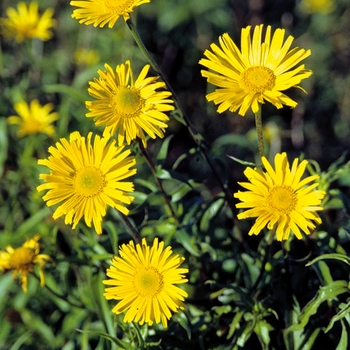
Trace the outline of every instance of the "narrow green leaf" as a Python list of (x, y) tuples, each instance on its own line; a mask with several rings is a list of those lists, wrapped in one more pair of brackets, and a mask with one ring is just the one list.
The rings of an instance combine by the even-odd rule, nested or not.
[(191, 325), (188, 319), (183, 311), (181, 311), (179, 312), (173, 316), (174, 321), (178, 322), (181, 326), (186, 332), (189, 340), (190, 338), (191, 340)]
[(159, 151), (156, 159), (157, 161), (157, 165), (162, 164), (163, 164), (165, 160), (167, 157), (170, 142), (173, 137), (173, 135), (170, 135), (170, 136), (164, 139), (162, 143), (161, 147)]
[(82, 333), (91, 334), (95, 334), (100, 336), (110, 341), (115, 344), (122, 349), (128, 349), (130, 348), (130, 344), (120, 340), (108, 334), (101, 331), (95, 331), (87, 330), (76, 329), (78, 332)]
[(219, 212), (225, 203), (225, 200), (222, 198), (216, 198), (208, 207), (204, 213), (201, 219), (200, 224), (200, 230), (204, 232), (206, 232), (209, 228), (211, 220), (218, 215)]
[(348, 282), (344, 281), (335, 281), (319, 289), (316, 296), (305, 306), (301, 313), (299, 317), (299, 323), (295, 324), (291, 326), (285, 330), (286, 333), (294, 331), (303, 329), (308, 322), (310, 317), (316, 313), (318, 308), (321, 303), (327, 300), (331, 300), (340, 294), (345, 293), (349, 291)]
[(315, 341), (317, 337), (321, 330), (321, 328), (315, 328), (312, 333), (309, 335), (310, 332), (307, 332), (304, 334), (300, 336), (303, 337), (303, 341), (299, 347), (298, 346), (298, 350), (309, 350), (313, 349)]
[(317, 265), (318, 265), (318, 273), (319, 273), (322, 284), (323, 285), (327, 285), (332, 282), (333, 282), (333, 279), (331, 275), (330, 270), (327, 265), (324, 261), (319, 261)]
[(262, 346), (262, 349), (265, 350), (269, 350), (270, 338), (269, 332), (274, 328), (264, 319), (262, 319), (258, 321), (254, 330)]
[(324, 254), (314, 259), (310, 262), (307, 263), (306, 266), (309, 266), (320, 260), (329, 259), (339, 260), (349, 265), (350, 265), (350, 257), (347, 256), (342, 254), (333, 253), (331, 254)]
[(342, 319), (341, 321), (342, 329), (342, 333), (341, 338), (336, 349), (334, 350), (341, 350), (348, 349), (347, 345), (348, 343), (348, 333), (346, 327)]
[(112, 316), (112, 312), (109, 307), (107, 302), (103, 295), (104, 291), (104, 286), (102, 282), (101, 272), (92, 277), (91, 289), (92, 293), (91, 293), (98, 307), (98, 311), (101, 319), (105, 327), (106, 332), (110, 334), (114, 334), (115, 332), (113, 324)]
[(244, 311), (240, 311), (236, 313), (230, 325), (229, 331), (227, 337), (227, 339), (230, 339), (234, 334), (237, 328), (238, 330), (239, 326), (239, 323), (241, 320), (244, 314)]
[(68, 96), (78, 101), (85, 103), (86, 97), (85, 95), (81, 93), (74, 87), (69, 86), (64, 84), (51, 84), (49, 85), (44, 85), (43, 87), (43, 91), (47, 93), (60, 93)]
[(232, 156), (227, 155), (227, 157), (228, 157), (233, 160), (243, 165), (249, 166), (251, 167), (255, 167), (253, 168), (257, 167), (257, 164), (250, 162), (245, 161)]
[(193, 238), (192, 239), (184, 229), (181, 229), (176, 232), (176, 237), (179, 243), (181, 243), (186, 250), (191, 254), (197, 257), (201, 256), (200, 255), (200, 252)]
[(4, 118), (0, 119), (0, 177), (2, 176), (4, 169), (4, 163), (7, 157), (8, 144), (8, 140), (6, 130), (6, 120), (7, 119)]
[(20, 350), (22, 345), (26, 342), (26, 340), (30, 338), (33, 334), (33, 331), (30, 330), (21, 335), (9, 349), (10, 350)]
[(342, 307), (341, 311), (337, 313), (337, 314), (333, 316), (329, 324), (325, 330), (325, 333), (327, 333), (333, 326), (335, 322), (344, 318), (345, 317), (350, 317), (349, 315), (350, 311), (350, 300), (346, 305)]

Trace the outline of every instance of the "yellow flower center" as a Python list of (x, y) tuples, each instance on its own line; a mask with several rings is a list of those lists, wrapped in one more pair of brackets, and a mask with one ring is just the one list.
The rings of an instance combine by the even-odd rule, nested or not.
[(113, 99), (112, 104), (117, 114), (121, 115), (124, 117), (133, 117), (139, 115), (141, 110), (145, 104), (145, 100), (141, 97), (138, 89), (123, 87), (116, 90)]
[(30, 268), (33, 263), (33, 261), (35, 257), (35, 252), (33, 249), (26, 247), (22, 247), (14, 250), (15, 251), (11, 254), (10, 263), (10, 268), (15, 270), (17, 269)]
[(106, 186), (107, 182), (104, 175), (102, 174), (100, 170), (94, 167), (86, 167), (77, 171), (75, 178), (74, 185), (76, 192), (81, 195), (85, 197), (93, 197), (100, 193), (103, 189)]
[(297, 197), (295, 191), (291, 187), (283, 186), (276, 186), (271, 189), (269, 193), (267, 198), (267, 202), (270, 208), (275, 211), (280, 215), (287, 214), (291, 213), (295, 208), (297, 203)]
[(276, 76), (272, 70), (266, 67), (260, 66), (254, 66), (247, 69), (240, 74), (239, 83), (240, 86), (244, 91), (249, 92), (262, 93), (267, 90), (272, 90), (275, 85)]
[(43, 127), (43, 125), (40, 121), (33, 118), (23, 122), (22, 128), (24, 133), (25, 132), (27, 134), (35, 134), (40, 133)]
[(134, 287), (137, 294), (146, 297), (152, 297), (158, 294), (161, 290), (163, 286), (163, 278), (156, 268), (152, 267), (143, 267), (138, 271), (134, 277)]
[(117, 5), (115, 0), (105, 0), (104, 2), (107, 9), (109, 13), (114, 13), (118, 15), (123, 15), (133, 4), (134, 0), (118, 0), (117, 3)]

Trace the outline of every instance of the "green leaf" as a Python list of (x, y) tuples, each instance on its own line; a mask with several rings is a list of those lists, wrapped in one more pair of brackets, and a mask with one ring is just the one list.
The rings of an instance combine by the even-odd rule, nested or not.
[(326, 285), (334, 281), (331, 275), (330, 270), (327, 265), (324, 261), (319, 261), (317, 265), (317, 268), (315, 268), (317, 273), (318, 274), (321, 281), (322, 285)]
[(6, 119), (4, 118), (2, 119), (0, 119), (0, 177), (2, 176), (4, 169), (4, 164), (7, 157), (8, 144), (8, 140), (6, 132)]
[(112, 316), (112, 312), (109, 307), (107, 302), (103, 295), (104, 291), (104, 286), (102, 282), (102, 275), (103, 274), (99, 273), (92, 277), (91, 289), (92, 293), (91, 294), (94, 300), (97, 305), (100, 318), (104, 325), (106, 331), (110, 334), (114, 334), (115, 332), (113, 324)]
[(245, 312), (244, 311), (240, 311), (236, 313), (230, 325), (229, 331), (227, 337), (227, 339), (230, 339), (234, 334), (236, 330), (237, 329), (239, 328), (239, 324)]
[(347, 347), (348, 341), (348, 333), (346, 327), (346, 326), (342, 320), (341, 319), (342, 329), (342, 333), (341, 338), (336, 349), (334, 350), (343, 350), (349, 348)]
[(204, 213), (200, 222), (200, 230), (205, 232), (209, 229), (211, 220), (218, 215), (219, 212), (225, 203), (225, 200), (222, 198), (217, 198), (212, 201), (212, 202), (208, 207)]
[(33, 336), (33, 331), (27, 331), (18, 338), (15, 342), (9, 349), (10, 350), (20, 350), (21, 346), (31, 337)]
[(74, 87), (63, 84), (53, 84), (49, 85), (44, 85), (43, 87), (43, 91), (47, 93), (60, 93), (72, 98), (78, 101), (85, 103), (86, 97), (85, 95), (81, 93)]
[(350, 303), (349, 301), (346, 305), (342, 304), (341, 305), (341, 311), (337, 313), (337, 314), (333, 316), (329, 324), (325, 330), (325, 333), (327, 333), (333, 326), (335, 322), (344, 318), (350, 318), (349, 314), (350, 310)]
[(228, 157), (237, 162), (243, 165), (249, 166), (251, 167), (255, 167), (253, 168), (257, 167), (257, 164), (250, 162), (245, 161), (232, 156), (227, 155), (227, 157)]
[(307, 263), (306, 266), (309, 266), (320, 260), (329, 259), (339, 260), (349, 265), (350, 265), (350, 257), (347, 256), (342, 254), (333, 253), (331, 254), (324, 254), (314, 259), (310, 262)]
[(174, 321), (178, 322), (181, 326), (186, 332), (189, 340), (190, 338), (191, 340), (191, 325), (189, 322), (189, 321), (184, 312), (181, 311), (173, 315), (173, 317)]
[(168, 152), (170, 142), (174, 135), (170, 135), (170, 136), (164, 139), (162, 143), (161, 147), (159, 151), (156, 159), (157, 161), (157, 165), (162, 164), (163, 164), (165, 159), (166, 159)]
[(313, 330), (312, 333), (309, 330), (305, 333), (304, 334), (302, 330), (300, 336), (303, 341), (297, 349), (300, 350), (311, 350), (314, 346), (315, 341), (317, 337), (321, 330), (321, 328), (317, 328)]
[(262, 346), (262, 349), (267, 350), (269, 350), (270, 339), (270, 335), (269, 334), (270, 330), (273, 330), (273, 327), (264, 319), (262, 319), (258, 321), (255, 327), (254, 331), (258, 337), (259, 340)]
[(193, 238), (192, 239), (184, 229), (181, 229), (176, 232), (176, 237), (179, 243), (181, 243), (186, 250), (191, 254), (197, 257), (201, 256), (200, 255), (200, 252)]
[(79, 332), (82, 333), (91, 334), (95, 334), (100, 336), (110, 341), (115, 344), (122, 349), (130, 349), (130, 344), (120, 340), (108, 334), (101, 331), (95, 331), (87, 330), (75, 329)]
[(289, 327), (285, 330), (285, 333), (294, 332), (292, 331), (300, 330), (304, 328), (308, 322), (310, 317), (316, 313), (318, 308), (321, 303), (327, 300), (330, 300), (343, 293), (349, 292), (348, 282), (344, 281), (335, 281), (319, 289), (316, 296), (305, 306), (301, 313), (299, 317), (299, 323), (293, 325)]

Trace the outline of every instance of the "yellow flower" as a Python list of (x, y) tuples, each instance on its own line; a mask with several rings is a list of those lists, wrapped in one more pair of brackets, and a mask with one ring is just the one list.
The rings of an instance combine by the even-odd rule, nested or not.
[(80, 1), (71, 1), (69, 5), (79, 7), (73, 11), (72, 18), (76, 18), (79, 22), (81, 24), (85, 23), (87, 25), (93, 24), (94, 28), (98, 26), (102, 28), (108, 23), (108, 27), (112, 28), (120, 16), (123, 16), (125, 21), (130, 18), (130, 13), (133, 12), (133, 9), (145, 3), (149, 3), (151, 0), (84, 0)]
[(105, 64), (106, 71), (98, 70), (99, 79), (95, 78), (93, 82), (89, 82), (90, 87), (88, 90), (89, 94), (98, 100), (92, 101), (87, 101), (86, 106), (91, 111), (85, 115), (88, 117), (94, 117), (95, 123), (98, 126), (106, 124), (110, 133), (113, 134), (118, 130), (118, 145), (125, 142), (129, 145), (133, 139), (141, 138), (145, 147), (147, 146), (145, 132), (152, 138), (163, 137), (169, 118), (164, 112), (173, 110), (172, 100), (167, 98), (172, 94), (167, 91), (156, 91), (157, 89), (166, 87), (164, 82), (157, 82), (158, 77), (150, 77), (146, 78), (150, 66), (146, 65), (142, 70), (135, 82), (133, 74), (130, 65), (130, 61), (125, 61), (127, 63), (118, 65), (115, 72), (108, 64)]
[(267, 101), (279, 108), (285, 105), (295, 108), (297, 103), (281, 92), (292, 87), (297, 87), (304, 91), (298, 84), (313, 73), (302, 65), (295, 68), (297, 64), (311, 54), (310, 50), (296, 48), (289, 50), (294, 38), (290, 35), (284, 43), (285, 30), (278, 28), (274, 33), (271, 40), (271, 26), (267, 26), (264, 43), (261, 43), (262, 38), (263, 24), (255, 27), (252, 40), (250, 36), (251, 26), (244, 28), (241, 33), (241, 52), (227, 33), (223, 34), (219, 39), (221, 48), (214, 44), (210, 45), (213, 52), (206, 50), (203, 54), (209, 59), (201, 59), (199, 63), (217, 73), (201, 70), (202, 76), (207, 78), (208, 82), (220, 88), (206, 96), (207, 100), (219, 105), (217, 112), (221, 113), (229, 109), (232, 113), (238, 110), (239, 115), (244, 116), (250, 107), (255, 114), (259, 109), (259, 105)]
[(92, 132), (86, 138), (81, 136), (78, 132), (72, 132), (69, 141), (64, 138), (57, 142), (55, 147), (51, 146), (49, 149), (50, 157), (38, 160), (38, 164), (44, 165), (51, 169), (50, 174), (41, 174), (40, 178), (47, 182), (37, 187), (37, 191), (49, 190), (43, 198), (49, 206), (63, 202), (54, 212), (53, 218), (56, 219), (64, 215), (66, 224), (73, 224), (73, 230), (84, 215), (87, 226), (91, 227), (92, 222), (97, 233), (102, 234), (102, 219), (106, 214), (107, 205), (117, 209), (126, 215), (130, 212), (125, 206), (133, 201), (134, 197), (127, 193), (135, 190), (132, 182), (121, 181), (135, 174), (137, 170), (129, 168), (136, 164), (135, 157), (128, 157), (130, 150), (123, 151), (123, 147), (115, 147), (115, 140), (109, 141), (109, 137), (96, 135), (92, 145)]
[(99, 61), (100, 57), (97, 51), (96, 50), (81, 48), (79, 48), (75, 51), (74, 56), (74, 60), (77, 65), (80, 66), (86, 67), (91, 66), (95, 64)]
[(43, 267), (47, 261), (51, 260), (51, 256), (44, 254), (40, 254), (40, 246), (38, 242), (41, 236), (37, 234), (32, 239), (27, 239), (25, 243), (19, 248), (14, 249), (13, 247), (9, 246), (6, 247), (6, 251), (0, 251), (0, 271), (5, 272), (3, 271), (13, 270), (13, 276), (15, 280), (18, 274), (19, 274), (21, 278), (21, 283), (23, 292), (27, 294), (27, 280), (28, 282), (27, 274), (33, 271), (34, 265), (38, 265), (39, 269), (40, 277), (40, 285), (43, 286), (45, 285), (45, 278), (43, 270)]
[(27, 39), (31, 39), (36, 38), (45, 41), (51, 38), (53, 34), (52, 35), (51, 29), (54, 25), (56, 21), (52, 18), (54, 11), (52, 8), (47, 8), (44, 12), (41, 17), (39, 15), (37, 2), (31, 2), (27, 8), (27, 3), (19, 2), (17, 6), (17, 11), (15, 8), (9, 7), (6, 11), (8, 18), (4, 18), (0, 19), (0, 24), (2, 28), (2, 35), (13, 38), (18, 42), (22, 42)]
[(50, 136), (53, 136), (55, 132), (55, 128), (51, 123), (58, 119), (58, 113), (50, 113), (53, 108), (53, 104), (49, 103), (44, 106), (40, 105), (37, 99), (33, 99), (29, 105), (24, 101), (17, 102), (14, 106), (15, 111), (18, 113), (18, 116), (12, 116), (8, 117), (7, 122), (9, 124), (14, 124), (19, 125), (19, 129), (17, 134), (19, 138), (27, 135), (34, 134), (44, 133)]
[(119, 250), (120, 257), (114, 257), (111, 262), (112, 266), (108, 269), (106, 275), (111, 278), (102, 282), (113, 287), (106, 288), (104, 296), (108, 300), (121, 300), (112, 310), (114, 313), (119, 314), (125, 311), (124, 322), (137, 322), (141, 325), (145, 323), (149, 325), (162, 322), (163, 326), (167, 328), (167, 322), (171, 317), (171, 312), (178, 312), (178, 309), (184, 309), (182, 301), (188, 296), (186, 292), (174, 285), (189, 282), (185, 279), (183, 274), (188, 273), (188, 268), (179, 268), (185, 258), (172, 254), (171, 246), (164, 249), (164, 242), (158, 243), (157, 237), (153, 243), (152, 247), (148, 246), (144, 238), (141, 244), (134, 245), (133, 241), (122, 245)]
[(321, 13), (326, 14), (333, 12), (335, 9), (335, 5), (334, 0), (303, 0), (299, 3), (299, 7), (301, 11), (307, 14), (309, 14), (317, 12)]
[(237, 215), (239, 219), (244, 219), (252, 217), (258, 217), (249, 232), (249, 236), (253, 234), (258, 235), (266, 225), (269, 230), (276, 229), (277, 239), (280, 241), (288, 239), (291, 231), (295, 234), (298, 239), (302, 239), (301, 231), (309, 235), (316, 226), (313, 221), (317, 224), (321, 224), (321, 220), (316, 212), (323, 209), (320, 204), (326, 192), (319, 190), (314, 190), (318, 183), (308, 184), (320, 177), (317, 175), (309, 176), (301, 180), (309, 161), (303, 160), (298, 166), (298, 159), (294, 159), (291, 170), (286, 153), (275, 155), (275, 171), (264, 156), (262, 162), (266, 170), (266, 172), (248, 167), (244, 172), (249, 182), (238, 183), (249, 191), (234, 193), (234, 197), (238, 198), (241, 202), (236, 205), (237, 208), (249, 209)]

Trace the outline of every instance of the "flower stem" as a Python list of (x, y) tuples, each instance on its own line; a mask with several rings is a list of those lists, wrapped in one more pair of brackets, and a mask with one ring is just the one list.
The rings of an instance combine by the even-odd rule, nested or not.
[(260, 158), (262, 158), (264, 155), (264, 142), (263, 138), (262, 121), (261, 110), (261, 106), (259, 103), (259, 108), (257, 112), (255, 114), (255, 121), (257, 134), (258, 140), (258, 145)]
[(270, 236), (269, 234), (268, 240), (265, 247), (265, 252), (262, 263), (258, 278), (256, 280), (254, 284), (251, 288), (251, 290), (252, 296), (255, 292), (255, 290), (260, 282), (263, 276), (268, 259), (271, 245), (275, 236), (275, 227), (274, 229), (270, 231)]
[(163, 196), (165, 203), (169, 210), (176, 223), (179, 224), (179, 221), (169, 200), (169, 196), (166, 193), (163, 186), (161, 179), (157, 176), (156, 169), (151, 158), (148, 153), (144, 147), (144, 146), (141, 139), (139, 139), (139, 148), (154, 177), (158, 187), (160, 190)]
[[(136, 43), (144, 55), (155, 72), (157, 72), (161, 78), (165, 83), (168, 89), (172, 94), (176, 107), (181, 116), (183, 121), (187, 128), (191, 137), (197, 146), (203, 157), (209, 166), (220, 186), (225, 195), (228, 205), (232, 213), (233, 219), (236, 224), (237, 224), (236, 210), (235, 209), (232, 193), (230, 193), (227, 187), (222, 180), (204, 145), (203, 146), (202, 138), (199, 133), (195, 130), (181, 104), (178, 98), (176, 93), (161, 70), (158, 65), (149, 52), (143, 42), (131, 17), (125, 21), (126, 22)], [(238, 234), (238, 239), (243, 243), (243, 236), (239, 229), (237, 230)], [(240, 226), (236, 225), (237, 229)]]
[[(91, 309), (85, 305), (81, 304), (79, 301), (75, 302), (70, 301), (68, 297), (68, 296), (59, 294), (55, 291), (45, 283), (43, 287), (47, 290), (54, 296), (57, 298), (62, 300), (71, 306), (74, 307), (87, 310), (88, 311), (91, 313), (97, 314), (96, 313), (96, 311)], [(39, 277), (35, 274), (32, 275), (41, 283), (41, 281)]]
[(141, 240), (139, 232), (137, 231), (131, 223), (128, 217), (122, 213), (118, 211), (118, 213), (121, 219), (129, 232), (135, 243), (141, 243)]

